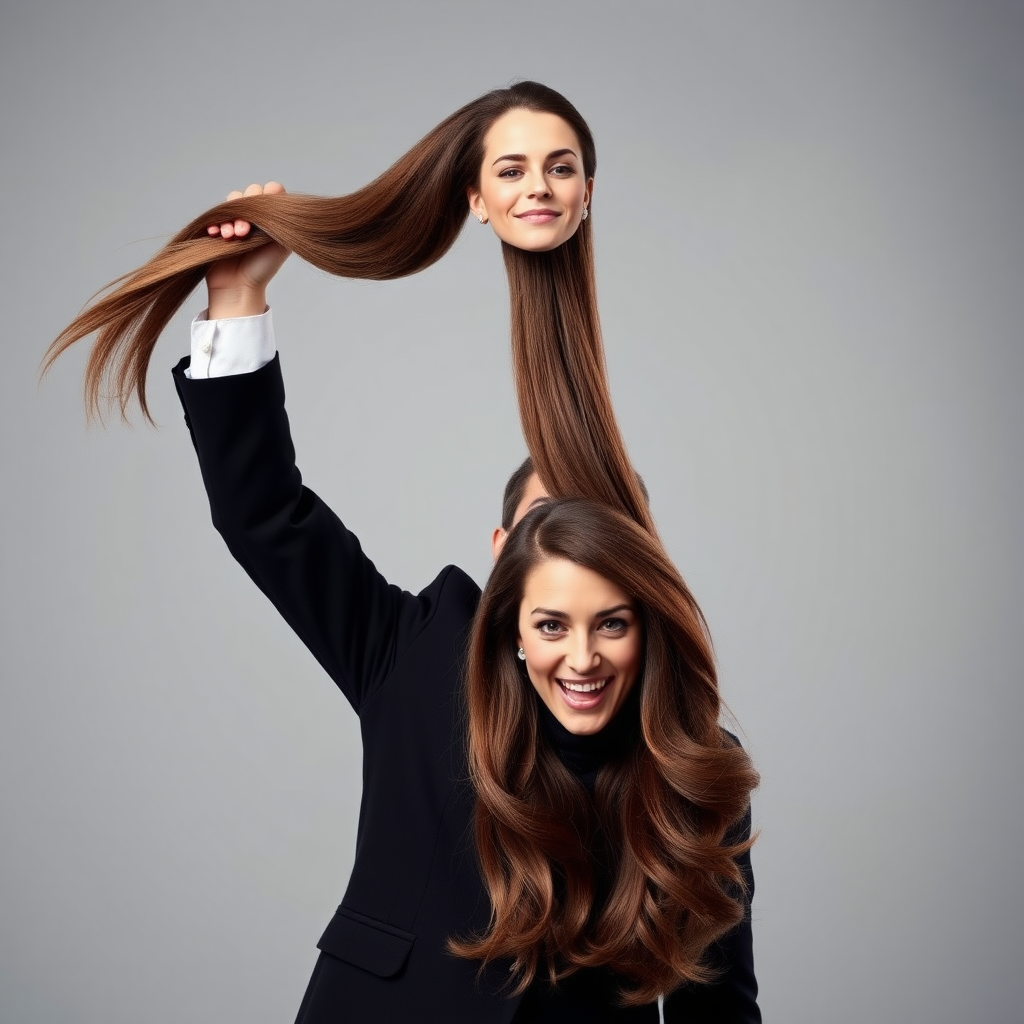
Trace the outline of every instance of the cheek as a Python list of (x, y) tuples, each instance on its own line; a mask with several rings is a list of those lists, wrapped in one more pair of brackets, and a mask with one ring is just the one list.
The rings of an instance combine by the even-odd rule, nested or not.
[(585, 192), (585, 183), (578, 178), (572, 178), (568, 179), (562, 179), (557, 189), (563, 201), (581, 205)]
[(482, 191), (485, 201), (490, 208), (500, 211), (510, 204), (509, 191), (508, 187), (497, 181), (489, 181)]
[(640, 672), (641, 668), (643, 653), (643, 648), (641, 644), (637, 643), (629, 654), (628, 661), (628, 670), (635, 681)]
[(526, 656), (526, 666), (531, 677), (543, 678), (550, 674), (557, 659), (549, 648), (541, 642), (535, 641), (527, 641), (524, 645)]
[(525, 666), (532, 672), (538, 661), (538, 657), (534, 642), (530, 638), (526, 638), (521, 643), (525, 653)]

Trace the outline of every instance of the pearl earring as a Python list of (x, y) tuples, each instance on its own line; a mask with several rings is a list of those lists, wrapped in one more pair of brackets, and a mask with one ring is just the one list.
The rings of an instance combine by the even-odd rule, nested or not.
[(517, 653), (518, 659), (525, 661), (526, 657), (525, 652), (523, 647), (519, 647)]
[(587, 207), (583, 207), (581, 220), (585, 220), (588, 218), (589, 214)]

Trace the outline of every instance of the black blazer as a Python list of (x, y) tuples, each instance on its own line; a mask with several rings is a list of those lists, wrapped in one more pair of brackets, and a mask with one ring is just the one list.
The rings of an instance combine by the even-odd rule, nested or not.
[[(192, 382), (184, 374), (188, 358), (175, 367), (174, 378), (199, 460), (214, 523), (236, 559), (294, 629), (352, 705), (359, 717), (363, 744), (363, 787), (354, 867), (344, 898), (317, 945), (321, 951), (298, 1013), (297, 1024), (336, 1024), (340, 1021), (501, 1023), (511, 1021), (519, 1002), (500, 993), (508, 977), (507, 964), (493, 965), (480, 976), (475, 963), (448, 954), (444, 945), (451, 934), (469, 934), (487, 926), (489, 907), (477, 866), (471, 826), (474, 797), (467, 775), (461, 669), (468, 629), (480, 595), (479, 587), (460, 569), (450, 565), (418, 596), (387, 583), (361, 549), (358, 540), (301, 480), (290, 436), (278, 357), (254, 373)], [(759, 1023), (748, 919), (718, 949), (727, 970), (718, 984), (676, 992), (666, 998), (666, 1022)], [(658, 1021), (653, 1003), (622, 1019)], [(588, 1021), (601, 1020), (601, 1005), (588, 1013)]]

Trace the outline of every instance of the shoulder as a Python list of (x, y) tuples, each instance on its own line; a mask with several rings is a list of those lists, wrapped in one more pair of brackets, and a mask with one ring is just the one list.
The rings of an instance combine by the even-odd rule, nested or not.
[(465, 571), (454, 565), (448, 565), (438, 573), (434, 580), (415, 596), (409, 595), (410, 603), (417, 606), (422, 632), (427, 633), (445, 632), (454, 634), (461, 639), (463, 633), (468, 632), (480, 600), (481, 588)]
[(450, 604), (470, 607), (474, 613), (481, 595), (481, 588), (464, 570), (454, 565), (447, 565), (421, 593), (421, 597), (427, 596), (439, 604)]

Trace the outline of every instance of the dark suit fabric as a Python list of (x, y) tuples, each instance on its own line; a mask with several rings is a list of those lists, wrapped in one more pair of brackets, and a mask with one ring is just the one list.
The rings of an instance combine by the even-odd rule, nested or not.
[[(301, 481), (290, 436), (278, 358), (254, 373), (192, 382), (185, 376), (186, 358), (173, 373), (200, 464), (214, 523), (235, 558), (280, 612), (345, 695), (359, 717), (363, 746), (363, 788), (354, 867), (344, 898), (318, 943), (320, 954), (298, 1014), (297, 1024), (375, 1021), (498, 1024), (512, 1020), (519, 1001), (501, 995), (508, 964), (495, 965), (479, 976), (476, 964), (446, 953), (446, 938), (485, 928), (490, 907), (478, 871), (472, 833), (473, 793), (467, 779), (461, 661), (480, 590), (459, 568), (448, 566), (417, 596), (386, 582), (336, 515)], [(668, 1021), (757, 1022), (748, 924), (737, 930), (736, 956), (719, 985), (667, 997)], [(658, 1021), (654, 1005), (621, 1019)]]

